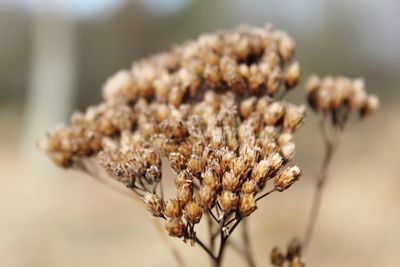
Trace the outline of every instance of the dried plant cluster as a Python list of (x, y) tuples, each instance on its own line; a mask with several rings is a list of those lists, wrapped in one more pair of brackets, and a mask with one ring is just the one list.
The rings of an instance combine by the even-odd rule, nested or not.
[(360, 118), (364, 118), (374, 112), (379, 107), (379, 99), (374, 95), (367, 95), (365, 88), (365, 82), (361, 79), (352, 79), (341, 76), (336, 77), (328, 76), (321, 78), (313, 74), (308, 80), (306, 85), (307, 99), (310, 106), (316, 112), (328, 115), (331, 117), (331, 123), (333, 126), (343, 128), (348, 120), (351, 112), (358, 113)]
[(302, 246), (301, 241), (297, 239), (293, 239), (289, 244), (285, 253), (278, 247), (274, 247), (271, 252), (270, 257), (271, 262), (273, 266), (280, 267), (284, 266), (293, 267), (303, 267), (305, 266), (304, 262), (302, 258)]
[[(216, 267), (220, 265), (224, 249), (229, 237), (240, 222), (257, 209), (257, 202), (271, 193), (284, 191), (300, 178), (301, 169), (289, 164), (295, 153), (293, 135), (304, 121), (306, 111), (304, 106), (298, 106), (281, 99), (298, 84), (300, 77), (300, 65), (293, 60), (295, 45), (293, 39), (286, 33), (267, 26), (263, 28), (241, 27), (233, 31), (204, 34), (197, 39), (172, 48), (169, 52), (158, 54), (133, 64), (131, 70), (121, 70), (106, 81), (103, 90), (104, 101), (97, 106), (89, 107), (85, 113), (75, 113), (67, 126), (60, 126), (49, 132), (39, 146), (61, 167), (82, 167), (81, 161), (89, 158), (96, 160), (112, 178), (120, 182), (140, 196), (151, 214), (164, 220), (168, 234), (200, 245), (209, 255)], [(362, 82), (341, 77), (320, 79), (314, 75), (307, 83), (307, 98), (313, 109), (324, 114), (330, 114), (334, 125), (341, 125), (346, 121), (349, 111), (359, 111), (363, 118), (377, 108), (377, 98), (366, 94)], [(215, 250), (215, 232), (211, 226), (208, 246), (197, 237), (196, 227), (204, 218), (217, 229), (217, 233), (220, 237), (219, 248)], [(272, 261), (277, 267), (288, 261), (289, 266), (303, 266), (300, 253), (284, 255), (276, 250)], [(164, 195), (163, 184), (168, 180), (174, 180), (175, 194), (169, 199)], [(162, 172), (162, 164), (169, 164), (173, 171), (173, 177), (169, 177)], [(251, 256), (247, 253), (249, 265), (253, 266)], [(282, 263), (278, 265), (276, 258), (282, 259)]]

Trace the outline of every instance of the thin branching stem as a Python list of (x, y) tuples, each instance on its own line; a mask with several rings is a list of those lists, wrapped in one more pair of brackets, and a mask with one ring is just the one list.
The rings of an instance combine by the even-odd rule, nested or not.
[(327, 180), (329, 167), (331, 163), (334, 154), (338, 146), (341, 134), (341, 131), (336, 129), (335, 130), (333, 137), (329, 137), (329, 136), (325, 128), (325, 123), (326, 117), (322, 117), (320, 124), (320, 128), (325, 145), (325, 153), (317, 179), (314, 196), (312, 201), (312, 205), (311, 210), (307, 224), (307, 226), (304, 237), (303, 245), (305, 250), (307, 248), (311, 240), (315, 227), (317, 221), (320, 208), (321, 204), (322, 197), (324, 190), (323, 190)]

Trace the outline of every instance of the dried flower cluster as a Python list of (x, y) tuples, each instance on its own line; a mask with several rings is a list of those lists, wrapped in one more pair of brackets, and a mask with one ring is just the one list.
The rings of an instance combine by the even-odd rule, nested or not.
[(328, 76), (321, 78), (313, 74), (308, 80), (306, 86), (308, 103), (315, 111), (331, 115), (333, 125), (336, 126), (343, 127), (347, 121), (350, 114), (350, 112), (358, 112), (361, 118), (371, 114), (379, 107), (379, 99), (374, 95), (369, 95), (366, 93), (364, 81), (361, 79), (352, 79), (341, 76), (334, 77)]
[[(197, 39), (172, 48), (169, 52), (158, 54), (135, 63), (130, 70), (122, 70), (107, 80), (103, 88), (104, 101), (96, 106), (90, 107), (83, 113), (77, 112), (71, 118), (69, 125), (55, 127), (39, 145), (59, 166), (79, 168), (89, 172), (82, 162), (86, 159), (94, 160), (112, 177), (139, 195), (152, 215), (163, 219), (169, 235), (198, 244), (208, 253), (215, 266), (220, 266), (223, 253), (228, 238), (239, 223), (257, 209), (257, 202), (271, 193), (284, 191), (299, 179), (302, 171), (296, 166), (288, 166), (295, 153), (293, 135), (305, 119), (305, 107), (292, 104), (282, 100), (286, 93), (297, 85), (300, 79), (300, 65), (293, 60), (295, 45), (293, 39), (286, 33), (267, 26), (263, 28), (251, 28), (243, 26), (235, 30), (202, 35)], [(315, 76), (309, 78), (306, 86), (308, 103), (315, 112), (322, 114), (321, 128), (326, 142), (326, 153), (317, 182), (315, 198), (305, 237), (301, 245), (296, 239), (290, 243), (285, 254), (276, 246), (271, 253), (271, 261), (274, 266), (304, 267), (301, 249), (307, 246), (314, 228), (323, 186), (327, 176), (327, 168), (350, 115), (357, 112), (362, 119), (378, 108), (379, 102), (376, 96), (366, 94), (363, 80), (329, 76), (322, 78)], [(198, 237), (194, 227), (206, 217), (209, 223), (209, 248)], [(244, 226), (244, 254), (250, 266), (255, 265), (250, 252), (247, 234)], [(174, 181), (174, 195), (169, 198), (165, 197), (162, 184), (169, 179)], [(173, 171), (173, 178), (162, 173), (162, 164), (168, 164)], [(327, 121), (336, 132), (331, 138), (324, 129)], [(214, 251), (215, 238), (218, 234), (220, 238), (218, 251)]]
[(276, 247), (273, 248), (270, 255), (270, 259), (273, 266), (280, 267), (284, 266), (291, 267), (304, 267), (305, 265), (304, 261), (302, 258), (302, 246), (300, 241), (296, 239), (293, 239), (288, 245), (286, 253), (283, 252), (280, 248)]
[[(140, 195), (152, 215), (165, 219), (165, 227), (169, 235), (197, 242), (195, 227), (205, 216), (212, 218), (221, 230), (221, 247), (217, 262), (221, 257), (225, 240), (241, 220), (256, 210), (258, 201), (272, 192), (285, 190), (300, 178), (301, 170), (296, 166), (287, 166), (295, 153), (293, 135), (304, 121), (305, 108), (278, 99), (298, 83), (300, 76), (299, 63), (290, 63), (294, 50), (294, 41), (286, 33), (268, 27), (256, 28), (241, 27), (235, 31), (201, 35), (198, 39), (173, 48), (170, 52), (156, 55), (134, 64), (131, 69), (121, 71), (107, 81), (103, 89), (105, 101), (97, 106), (88, 108), (85, 113), (74, 113), (68, 126), (60, 126), (48, 133), (47, 138), (40, 143), (40, 147), (59, 165), (65, 167), (77, 167), (82, 159), (89, 158), (97, 160), (110, 176)], [(161, 182), (166, 179), (174, 179), (175, 195), (168, 200), (164, 196)], [(162, 164), (169, 164), (174, 172), (174, 177), (165, 177), (162, 172)], [(271, 190), (262, 192), (271, 179)]]

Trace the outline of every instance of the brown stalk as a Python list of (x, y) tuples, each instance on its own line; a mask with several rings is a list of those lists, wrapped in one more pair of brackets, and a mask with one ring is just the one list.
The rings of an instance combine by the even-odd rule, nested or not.
[(322, 135), (324, 143), (325, 149), (324, 156), (318, 176), (316, 181), (314, 197), (313, 196), (311, 211), (308, 219), (307, 226), (305, 233), (303, 244), (304, 250), (308, 247), (314, 232), (322, 200), (322, 197), (324, 190), (328, 177), (328, 171), (333, 157), (339, 144), (339, 138), (341, 134), (341, 130), (336, 130), (334, 137), (329, 137), (326, 131), (325, 126), (326, 117), (324, 116), (321, 120), (319, 125)]

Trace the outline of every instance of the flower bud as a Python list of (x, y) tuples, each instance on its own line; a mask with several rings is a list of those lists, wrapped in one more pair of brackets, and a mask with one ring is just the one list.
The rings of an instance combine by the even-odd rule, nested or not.
[(295, 166), (288, 168), (278, 175), (278, 176), (275, 180), (275, 189), (279, 191), (283, 191), (290, 187), (292, 184), (298, 180), (301, 174), (301, 170), (296, 166)]
[(224, 212), (228, 212), (232, 210), (236, 209), (236, 208), (239, 198), (236, 194), (231, 191), (223, 191), (220, 196), (219, 195), (218, 201), (221, 207)]
[(189, 223), (196, 224), (201, 220), (202, 214), (202, 209), (200, 205), (196, 202), (195, 201), (191, 201), (187, 203), (184, 210), (186, 219), (187, 219)]

